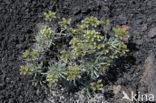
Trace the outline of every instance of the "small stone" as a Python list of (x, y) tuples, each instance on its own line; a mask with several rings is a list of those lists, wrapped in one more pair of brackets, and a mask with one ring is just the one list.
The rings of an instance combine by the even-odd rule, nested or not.
[(3, 89), (4, 85), (5, 85), (4, 80), (4, 74), (0, 75), (0, 90)]
[(131, 29), (131, 27), (127, 25), (122, 25), (122, 28), (127, 31)]
[(129, 40), (129, 39), (130, 38), (123, 38), (123, 42), (124, 40), (127, 44)]
[(150, 30), (148, 34), (148, 37), (153, 38), (156, 36), (156, 27), (155, 27), (151, 29)]
[(121, 90), (121, 85), (117, 85), (119, 86), (114, 86), (113, 88), (113, 92), (115, 95), (119, 93)]
[(13, 99), (9, 99), (9, 102), (7, 103), (13, 103)]
[(44, 99), (43, 103), (53, 103), (49, 101), (50, 100)]
[(127, 17), (123, 15), (119, 15), (118, 18), (121, 23), (122, 24), (126, 24), (127, 22)]
[(137, 20), (134, 22), (138, 25), (142, 23), (142, 20), (138, 19), (140, 20)]
[(10, 1), (8, 0), (3, 1), (7, 4), (10, 4)]
[(143, 32), (147, 30), (147, 24), (145, 24), (142, 26), (142, 30)]
[(139, 39), (137, 40), (136, 41), (137, 46), (138, 45), (142, 45), (143, 43), (143, 39)]
[(73, 14), (75, 15), (79, 15), (77, 14), (81, 13), (81, 9), (79, 7), (75, 7), (74, 9), (73, 7)]
[(22, 48), (24, 46), (21, 44), (17, 44), (16, 47), (18, 49)]

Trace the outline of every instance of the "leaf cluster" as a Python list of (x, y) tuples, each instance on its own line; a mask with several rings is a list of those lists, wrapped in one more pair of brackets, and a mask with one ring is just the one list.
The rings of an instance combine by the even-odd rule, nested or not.
[[(21, 74), (36, 74), (44, 75), (46, 79), (46, 82), (48, 82), (50, 87), (57, 86), (59, 86), (63, 83), (59, 83), (62, 81), (66, 81), (67, 85), (75, 85), (75, 81), (79, 82), (85, 77), (82, 75), (86, 74), (86, 76), (90, 78), (90, 84), (91, 88), (95, 91), (99, 91), (103, 87), (102, 80), (97, 80), (97, 82), (92, 82), (94, 81), (100, 77), (104, 72), (112, 66), (114, 65), (114, 61), (118, 58), (122, 56), (125, 56), (128, 51), (127, 46), (123, 40), (124, 38), (128, 38), (128, 32), (121, 28), (113, 28), (114, 33), (113, 34), (113, 35), (108, 33), (111, 33), (106, 29), (109, 24), (109, 20), (105, 21), (101, 21), (99, 20), (95, 17), (91, 16), (92, 17), (88, 17), (81, 21), (81, 23), (77, 25), (73, 29), (71, 26), (71, 19), (67, 19), (63, 18), (58, 24), (61, 29), (59, 33), (57, 30), (52, 30), (50, 26), (46, 25), (43, 25), (40, 29), (39, 33), (35, 36), (36, 43), (34, 43), (33, 48), (32, 50), (26, 50), (23, 54), (23, 59), (25, 59), (25, 62), (26, 66), (21, 66)], [(47, 66), (48, 70), (44, 74), (41, 69), (43, 68), (43, 62), (41, 58), (47, 50), (48, 49), (49, 49), (52, 44), (55, 45), (54, 42), (57, 39), (62, 37), (63, 36), (67, 37), (70, 35), (72, 38), (69, 43), (69, 47), (65, 49), (60, 51), (60, 55), (59, 60), (54, 63)], [(55, 13), (54, 13), (50, 11), (47, 13), (45, 13), (45, 19), (49, 21), (51, 21), (55, 18)], [(31, 68), (28, 66), (31, 65)], [(58, 27), (53, 27), (56, 28)]]

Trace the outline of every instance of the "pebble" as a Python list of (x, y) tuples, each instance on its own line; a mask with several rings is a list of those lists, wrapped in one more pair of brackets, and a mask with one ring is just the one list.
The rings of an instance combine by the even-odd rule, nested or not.
[(148, 37), (153, 38), (156, 36), (156, 27), (153, 28), (152, 27), (148, 33)]

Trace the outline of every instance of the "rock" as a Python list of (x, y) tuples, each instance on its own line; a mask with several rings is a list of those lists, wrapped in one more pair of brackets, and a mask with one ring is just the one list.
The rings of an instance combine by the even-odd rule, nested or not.
[(16, 47), (18, 49), (22, 48), (24, 46), (21, 44), (17, 44)]
[(3, 1), (7, 4), (10, 4), (10, 1), (8, 0)]
[(119, 86), (114, 86), (113, 88), (113, 92), (115, 95), (119, 93), (121, 90), (121, 85), (117, 85)]
[(142, 45), (144, 41), (142, 40), (144, 39), (138, 39), (134, 42), (138, 45)]
[(127, 31), (131, 29), (131, 27), (127, 25), (122, 25), (122, 28)]
[(142, 23), (142, 20), (139, 19), (134, 22), (138, 25)]
[(153, 28), (152, 27), (148, 33), (148, 37), (153, 38), (156, 36), (156, 27)]
[(145, 66), (145, 71), (141, 80), (142, 83), (145, 83), (148, 87), (148, 93), (153, 94), (155, 97), (156, 95), (156, 91), (155, 87), (156, 85), (156, 77), (155, 79), (156, 73), (156, 61), (155, 54), (151, 51), (150, 51), (149, 55), (146, 60), (145, 63), (144, 68)]
[(13, 103), (13, 99), (9, 99), (9, 102), (7, 103)]
[(121, 23), (122, 24), (126, 24), (127, 21), (127, 17), (123, 15), (119, 15), (118, 18)]
[(143, 31), (143, 32), (147, 30), (147, 24), (143, 24), (141, 31)]
[(5, 78), (4, 74), (0, 74), (0, 90), (4, 88), (5, 83), (4, 82), (4, 78)]
[(138, 103), (138, 101), (134, 102), (132, 99), (131, 101), (132, 97), (132, 93), (135, 94), (136, 94), (136, 91), (134, 87), (134, 89), (125, 87), (126, 86), (117, 85), (119, 86), (114, 86), (113, 89), (114, 95), (115, 93), (115, 98), (117, 98), (116, 103)]
[(43, 103), (53, 103), (55, 101), (50, 101), (46, 99), (44, 99)]
[(74, 7), (72, 10), (74, 15), (77, 15), (81, 13), (81, 9), (78, 7)]
[[(99, 93), (95, 95), (94, 94), (94, 98), (90, 98), (88, 101), (88, 103), (109, 103), (103, 98), (105, 97), (101, 94)], [(82, 103), (82, 102), (81, 101), (81, 103)]]
[(148, 88), (147, 88), (146, 84), (141, 83), (138, 85), (138, 89), (137, 90), (143, 93), (147, 93), (148, 92)]

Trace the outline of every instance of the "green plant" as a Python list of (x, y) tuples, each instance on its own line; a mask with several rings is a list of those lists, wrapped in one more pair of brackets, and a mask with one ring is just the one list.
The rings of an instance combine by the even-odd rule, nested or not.
[(28, 74), (28, 75), (32, 74), (32, 67), (31, 69), (29, 64), (26, 64), (24, 67), (22, 64), (21, 69), (20, 75), (21, 73), (21, 75), (25, 75)]
[(66, 68), (64, 64), (62, 63), (58, 63), (60, 62), (56, 63), (48, 67), (48, 71), (46, 75), (47, 75), (47, 81), (49, 82), (49, 86), (52, 87), (52, 86), (56, 86), (59, 79), (60, 78), (65, 78), (65, 72)]
[(55, 14), (57, 14), (51, 11), (47, 12), (49, 13), (44, 13), (45, 17), (45, 20), (49, 21), (47, 20), (51, 21), (55, 18), (56, 18)]
[(67, 29), (68, 25), (70, 25), (71, 21), (71, 19), (65, 20), (67, 19), (63, 18), (62, 21), (61, 20), (58, 24), (63, 28)]
[(89, 85), (91, 85), (91, 89), (95, 91), (101, 91), (101, 90), (103, 87), (102, 80), (98, 79), (100, 80), (97, 80), (97, 82), (93, 82)]
[[(41, 75), (45, 77), (47, 82), (48, 82), (50, 87), (56, 86), (60, 86), (64, 83), (60, 81), (66, 81), (65, 86), (74, 85), (75, 85), (81, 81), (86, 76), (90, 78), (89, 83), (85, 83), (90, 85), (93, 90), (98, 91), (103, 87), (102, 80), (97, 80), (104, 73), (109, 67), (114, 65), (114, 61), (118, 58), (122, 56), (125, 56), (128, 51), (127, 47), (123, 40), (124, 38), (128, 38), (128, 32), (121, 28), (113, 28), (114, 34), (109, 34), (110, 32), (106, 29), (109, 25), (109, 20), (103, 21), (98, 20), (96, 17), (91, 16), (86, 18), (79, 24), (74, 28), (70, 27), (71, 19), (66, 20), (64, 17), (59, 23), (58, 21), (58, 23), (61, 30), (56, 30), (58, 29), (53, 30), (50, 26), (46, 25), (41, 26), (39, 33), (37, 34), (35, 39), (36, 41), (33, 46), (32, 50), (27, 50), (23, 53), (23, 57), (25, 61), (26, 66), (21, 66), (21, 74), (25, 74), (23, 75), (30, 74)], [(68, 36), (72, 37), (72, 38), (69, 43), (69, 47), (64, 49), (60, 51), (60, 57), (58, 57), (58, 61), (56, 61), (46, 67), (44, 67), (42, 58), (47, 50), (49, 49), (51, 45), (55, 46), (54, 42), (59, 38), (64, 37), (70, 37)], [(51, 22), (55, 18), (55, 13), (54, 13), (50, 11), (47, 13), (45, 13), (45, 19)], [(44, 68), (48, 68), (48, 70), (43, 72)], [(29, 69), (28, 65), (32, 65), (29, 67), (32, 69)], [(98, 82), (92, 82), (96, 80)], [(57, 28), (59, 27), (54, 27)]]
[(108, 34), (103, 34), (96, 30), (96, 28), (101, 26), (106, 23), (98, 20), (94, 17), (90, 17), (83, 20), (81, 25), (77, 25), (77, 28), (73, 29), (73, 33), (74, 32), (73, 38), (70, 42), (70, 47), (66, 50), (61, 51), (61, 57), (64, 62), (71, 64), (75, 63), (80, 65), (79, 66), (85, 70), (82, 72), (87, 72), (88, 76), (89, 74), (91, 78), (96, 78), (100, 76), (111, 64), (114, 60), (115, 59), (121, 56), (125, 55), (126, 52), (128, 52), (127, 47), (122, 39), (126, 37), (128, 37), (127, 33), (128, 32), (123, 29), (119, 28), (113, 28), (114, 32), (115, 33), (113, 37), (107, 37)]
[(82, 68), (81, 70), (78, 66), (74, 66), (72, 67), (71, 65), (66, 73), (67, 73), (67, 80), (70, 81), (78, 79), (82, 78), (81, 77)]

